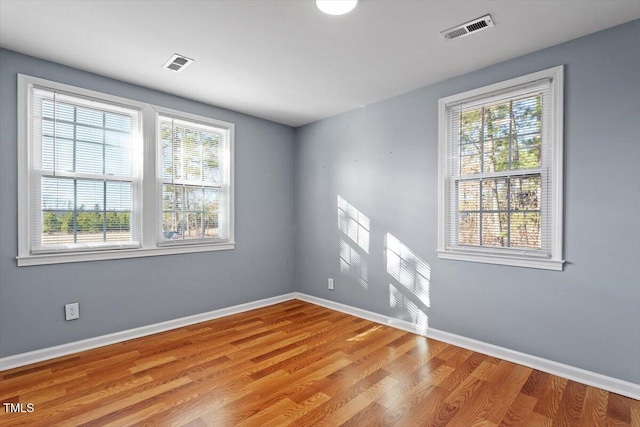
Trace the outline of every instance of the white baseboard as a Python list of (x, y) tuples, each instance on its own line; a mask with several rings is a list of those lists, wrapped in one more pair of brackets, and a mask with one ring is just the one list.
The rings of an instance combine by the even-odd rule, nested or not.
[[(294, 299), (297, 299), (378, 323), (420, 335), (425, 335), (410, 322), (302, 293), (291, 293), (190, 316), (79, 341), (6, 357), (0, 359), (0, 371), (6, 370), (55, 358), (165, 331), (280, 303)], [(640, 385), (538, 357), (431, 328), (426, 333), (427, 337), (525, 366), (635, 399), (640, 401)]]
[(294, 293), (282, 295), (203, 313), (114, 333), (60, 345), (0, 358), (0, 371), (6, 370), (55, 358), (96, 348), (162, 332), (173, 329), (244, 312), (268, 306), (295, 299)]
[[(638, 400), (640, 400), (640, 385), (557, 362), (472, 339), (432, 328), (427, 329), (426, 337), (444, 342), (477, 352), (485, 354), (525, 366), (581, 383), (599, 388)], [(301, 293), (295, 292), (295, 298), (338, 311), (420, 335), (425, 335), (416, 329), (412, 323), (354, 307)]]
[(636, 384), (590, 371), (513, 350), (454, 334), (430, 328), (427, 336), (430, 338), (505, 360), (584, 384), (602, 389), (635, 399), (640, 401), (640, 384)]
[(345, 313), (377, 323), (385, 325), (416, 334), (424, 336), (424, 334), (417, 330), (411, 322), (406, 321), (390, 317), (355, 307), (343, 304), (317, 297), (302, 293), (294, 292), (295, 298), (307, 302)]

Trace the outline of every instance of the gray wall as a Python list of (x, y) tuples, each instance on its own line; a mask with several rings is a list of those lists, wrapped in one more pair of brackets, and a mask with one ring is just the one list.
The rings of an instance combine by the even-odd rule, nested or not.
[[(0, 356), (6, 356), (204, 312), (294, 291), (293, 180), (293, 128), (120, 82), (5, 50), (0, 50), (0, 254)], [(236, 235), (237, 249), (229, 251), (29, 267), (16, 267), (17, 243), (17, 171), (16, 167), (17, 133), (17, 73), (22, 73), (235, 123)], [(71, 322), (64, 322), (63, 304), (79, 301), (81, 318)]]
[[(636, 383), (640, 382), (640, 63), (639, 50), (640, 20), (626, 24), (333, 117), (296, 130), (296, 284), (299, 291), (413, 322), (419, 311), (426, 315), (431, 327)], [(440, 98), (561, 64), (565, 64), (565, 220), (564, 258), (568, 261), (563, 272), (548, 271), (438, 259), (435, 252), (437, 244), (437, 103)], [(338, 194), (370, 219), (368, 254), (338, 229), (336, 199)], [(410, 249), (404, 278), (386, 272), (385, 237), (390, 233)], [(414, 291), (400, 282), (415, 282), (414, 265), (424, 262), (430, 266), (429, 300), (417, 298)], [(340, 240), (350, 244), (358, 255), (340, 271)], [(327, 291), (327, 277), (336, 277), (336, 291)], [(400, 289), (400, 297), (389, 301), (392, 288)], [(359, 265), (366, 264), (366, 275)]]

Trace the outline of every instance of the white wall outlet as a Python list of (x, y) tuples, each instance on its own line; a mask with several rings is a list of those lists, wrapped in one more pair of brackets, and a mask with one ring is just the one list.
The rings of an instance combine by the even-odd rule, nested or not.
[(66, 321), (78, 319), (79, 317), (79, 303), (71, 303), (65, 305), (65, 319)]
[(331, 290), (335, 290), (334, 281), (334, 279), (332, 278), (328, 278), (328, 289)]

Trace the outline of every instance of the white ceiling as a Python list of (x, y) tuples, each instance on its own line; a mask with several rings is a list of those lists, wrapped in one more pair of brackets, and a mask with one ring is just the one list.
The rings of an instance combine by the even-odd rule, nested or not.
[[(354, 11), (344, 16), (323, 15), (315, 6), (313, 0), (158, 0), (69, 0), (0, 0), (0, 46), (6, 48), (117, 79), (223, 107), (292, 126), (298, 126), (591, 33), (640, 18), (640, 0), (561, 0), (457, 1), (361, 0)], [(490, 13), (496, 26), (471, 36), (445, 42), (439, 33), (443, 30), (481, 16)], [(180, 74), (160, 68), (175, 52), (196, 60)]]

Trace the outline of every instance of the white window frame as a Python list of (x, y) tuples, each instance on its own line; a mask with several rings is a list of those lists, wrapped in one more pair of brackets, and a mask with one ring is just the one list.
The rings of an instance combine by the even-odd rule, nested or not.
[[(23, 266), (118, 259), (225, 250), (235, 249), (234, 220), (234, 124), (188, 113), (174, 110), (78, 87), (21, 74), (18, 74), (18, 222), (18, 247), (17, 266)], [(33, 156), (30, 139), (31, 121), (30, 89), (34, 86), (109, 103), (114, 103), (140, 110), (142, 114), (143, 147), (141, 185), (141, 226), (140, 247), (134, 248), (125, 245), (121, 248), (94, 250), (86, 247), (79, 251), (42, 253), (31, 248), (30, 227), (31, 210), (35, 208), (31, 204), (31, 187), (30, 182)], [(181, 117), (215, 125), (229, 130), (227, 157), (229, 162), (229, 201), (228, 206), (229, 238), (225, 240), (208, 239), (182, 244), (161, 245), (158, 240), (159, 218), (157, 199), (157, 189), (160, 181), (156, 175), (157, 165), (161, 155), (157, 140), (157, 118), (160, 111), (170, 112)]]
[[(563, 242), (563, 66), (558, 66), (516, 78), (439, 99), (438, 111), (438, 258), (445, 259), (553, 270), (562, 271), (564, 262), (562, 258)], [(468, 101), (488, 100), (495, 95), (501, 95), (524, 85), (531, 84), (547, 78), (550, 82), (549, 111), (548, 122), (543, 123), (544, 130), (543, 144), (550, 144), (548, 151), (552, 155), (543, 173), (547, 173), (552, 183), (550, 199), (551, 203), (549, 223), (551, 239), (549, 255), (542, 255), (533, 251), (521, 250), (514, 248), (467, 247), (463, 246), (449, 245), (447, 241), (447, 230), (452, 219), (447, 214), (448, 203), (454, 203), (453, 199), (447, 201), (448, 167), (449, 136), (448, 107)]]

